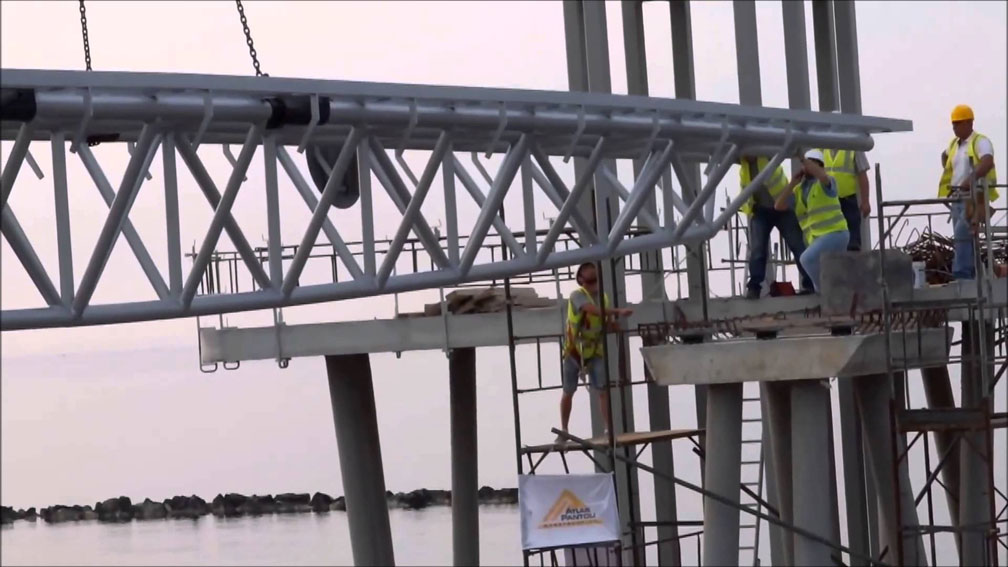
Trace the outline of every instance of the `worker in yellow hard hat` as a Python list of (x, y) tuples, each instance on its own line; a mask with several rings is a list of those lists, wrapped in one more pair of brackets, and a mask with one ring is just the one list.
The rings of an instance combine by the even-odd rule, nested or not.
[(974, 112), (968, 105), (957, 105), (951, 112), (952, 129), (955, 135), (941, 155), (943, 171), (939, 184), (938, 197), (973, 197), (967, 202), (959, 201), (951, 204), (954, 238), (954, 255), (951, 276), (956, 279), (972, 279), (976, 276), (972, 242), (974, 232), (983, 215), (987, 200), (997, 199), (998, 193), (995, 187), (984, 188), (983, 179), (989, 187), (997, 183), (991, 140), (973, 130)]

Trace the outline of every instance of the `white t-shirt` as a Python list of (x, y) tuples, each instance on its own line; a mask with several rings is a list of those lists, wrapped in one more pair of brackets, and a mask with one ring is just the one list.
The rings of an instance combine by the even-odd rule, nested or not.
[(870, 165), (868, 161), (864, 152), (858, 151), (854, 151), (855, 163), (855, 169), (857, 173), (867, 172), (870, 168)]
[[(973, 171), (973, 166), (969, 159), (967, 142), (969, 138), (965, 141), (961, 140), (953, 158), (951, 186), (960, 186)], [(989, 138), (984, 137), (977, 139), (976, 146), (976, 151), (978, 159), (988, 155), (993, 156), (993, 148)]]

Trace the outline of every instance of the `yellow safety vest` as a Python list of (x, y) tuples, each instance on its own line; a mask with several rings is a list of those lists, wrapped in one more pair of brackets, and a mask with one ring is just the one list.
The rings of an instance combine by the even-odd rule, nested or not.
[(839, 199), (856, 195), (858, 188), (858, 174), (856, 167), (855, 152), (850, 150), (823, 150), (826, 173), (834, 178)]
[[(574, 309), (574, 305), (569, 295), (565, 339), (565, 346), (564, 351), (565, 355), (572, 355), (583, 361), (595, 357), (602, 356), (603, 350), (602, 336), (603, 328), (602, 317), (582, 312)], [(581, 286), (576, 291), (583, 292), (591, 304), (595, 305), (595, 298)], [(609, 298), (605, 296), (604, 301), (606, 310), (610, 305)]]
[(820, 182), (816, 181), (810, 189), (807, 204), (804, 199), (802, 189), (800, 185), (794, 188), (795, 200), (795, 210), (807, 244), (811, 244), (818, 237), (834, 232), (847, 231), (848, 227), (840, 205), (839, 198), (828, 196)]
[[(775, 200), (786, 188), (788, 184), (788, 180), (782, 167), (778, 166), (777, 170), (766, 183), (771, 198)], [(740, 160), (740, 190), (745, 188), (758, 173), (750, 172), (751, 166), (747, 160)], [(751, 216), (755, 205), (755, 198), (751, 197), (738, 209), (745, 214)], [(760, 157), (756, 159), (758, 171), (761, 171), (766, 168), (769, 163), (768, 159), (764, 157)]]
[[(950, 191), (949, 188), (953, 171), (953, 161), (955, 154), (959, 147), (959, 138), (953, 138), (947, 150), (943, 173), (940, 179), (938, 195), (943, 198), (948, 196)], [(973, 132), (967, 142), (967, 146), (968, 156), (974, 169), (978, 163), (980, 158), (976, 155), (976, 144), (979, 139), (986, 137), (976, 132)], [(992, 167), (985, 177), (988, 181), (988, 185), (995, 185), (997, 178), (995, 168)], [(990, 201), (996, 200), (999, 194), (996, 188), (990, 187), (988, 196)]]

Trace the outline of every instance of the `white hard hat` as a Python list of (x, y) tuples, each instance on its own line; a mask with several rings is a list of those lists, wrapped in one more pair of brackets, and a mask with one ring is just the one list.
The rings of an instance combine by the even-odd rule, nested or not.
[(826, 163), (825, 162), (824, 156), (821, 150), (817, 149), (811, 149), (805, 152), (804, 158), (809, 159), (815, 159), (822, 163)]

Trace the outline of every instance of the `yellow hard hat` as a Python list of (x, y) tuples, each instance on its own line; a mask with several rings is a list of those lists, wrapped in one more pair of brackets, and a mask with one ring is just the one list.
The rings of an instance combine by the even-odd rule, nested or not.
[(960, 104), (954, 107), (951, 113), (951, 121), (954, 122), (965, 120), (973, 120), (974, 118), (973, 110), (969, 106)]

